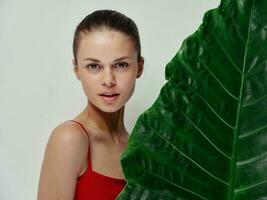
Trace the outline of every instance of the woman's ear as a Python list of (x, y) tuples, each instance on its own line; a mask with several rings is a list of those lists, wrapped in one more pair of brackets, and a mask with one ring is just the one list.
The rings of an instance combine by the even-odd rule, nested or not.
[(142, 75), (144, 66), (144, 59), (142, 56), (138, 62), (138, 69), (136, 78), (138, 78)]
[(75, 59), (72, 60), (73, 66), (73, 70), (77, 79), (80, 80), (79, 72), (78, 71), (78, 66), (76, 62), (75, 63)]

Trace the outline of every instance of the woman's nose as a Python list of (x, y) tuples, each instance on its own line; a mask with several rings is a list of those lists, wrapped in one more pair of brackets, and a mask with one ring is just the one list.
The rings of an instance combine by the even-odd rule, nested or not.
[(111, 87), (116, 84), (115, 76), (114, 75), (112, 70), (110, 69), (106, 70), (104, 72), (102, 83), (103, 81), (102, 85), (106, 86)]

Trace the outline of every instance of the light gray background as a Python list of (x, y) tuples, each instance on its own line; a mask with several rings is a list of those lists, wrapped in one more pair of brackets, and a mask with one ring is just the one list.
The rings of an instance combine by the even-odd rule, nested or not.
[(96, 0), (40, 1), (32, 0), (0, 0), (0, 124), (0, 200), (36, 199), (39, 175), (45, 146), (52, 129), (63, 121), (73, 118), (86, 106), (86, 99), (80, 84), (75, 77), (72, 70), (72, 40), (75, 27), (86, 15), (97, 9), (115, 9), (131, 17), (138, 26), (141, 38), (142, 54), (145, 58), (145, 68), (142, 77), (137, 80), (135, 92), (126, 105), (125, 116), (125, 124), (130, 133), (137, 118), (141, 113), (152, 105), (165, 82), (164, 72), (166, 64), (171, 60), (180, 47), (184, 39), (195, 31), (202, 22), (203, 15), (206, 11), (219, 5), (220, 0), (170, 0), (166, 1), (144, 0), (116, 0), (112, 1)]

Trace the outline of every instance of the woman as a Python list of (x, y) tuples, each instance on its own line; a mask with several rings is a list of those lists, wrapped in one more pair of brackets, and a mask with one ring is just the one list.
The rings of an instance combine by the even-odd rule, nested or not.
[(129, 18), (119, 12), (108, 10), (100, 10), (92, 13), (84, 18), (77, 27), (75, 33), (73, 43), (73, 51), (74, 57), (73, 62), (75, 75), (80, 82), (88, 101), (85, 109), (73, 119), (61, 123), (52, 131), (47, 144), (41, 170), (38, 191), (38, 200), (60, 200), (81, 199), (104, 200), (115, 199), (125, 186), (126, 182), (123, 173), (120, 162), (120, 156), (127, 145), (129, 136), (124, 125), (124, 108), (126, 103), (133, 94), (136, 79), (140, 77), (143, 71), (144, 59), (141, 55), (141, 50), (138, 30), (134, 22)]

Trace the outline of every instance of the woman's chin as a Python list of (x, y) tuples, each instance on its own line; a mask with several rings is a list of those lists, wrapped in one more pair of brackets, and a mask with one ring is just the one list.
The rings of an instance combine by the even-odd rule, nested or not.
[(94, 109), (96, 109), (106, 113), (114, 113), (118, 111), (124, 107), (124, 105), (113, 104), (109, 104), (99, 103), (95, 104), (94, 102), (89, 101), (92, 107), (93, 105)]
[(100, 108), (103, 112), (110, 113), (114, 113), (122, 109), (123, 106), (118, 106), (120, 107), (116, 106), (102, 106), (104, 107)]

